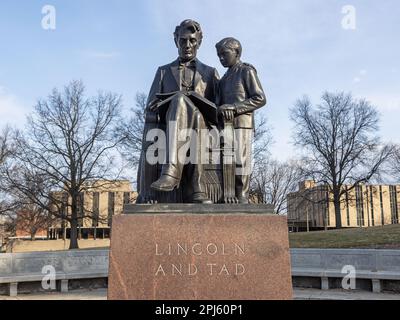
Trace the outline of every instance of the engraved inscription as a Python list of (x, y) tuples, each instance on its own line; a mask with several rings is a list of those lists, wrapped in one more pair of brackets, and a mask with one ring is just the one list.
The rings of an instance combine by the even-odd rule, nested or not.
[[(210, 242), (205, 244), (201, 243), (170, 243), (162, 245), (155, 243), (155, 257), (168, 256), (174, 257), (191, 256), (201, 256), (205, 255), (211, 259), (217, 256), (221, 256), (225, 257), (230, 256), (236, 257), (245, 256), (247, 248), (244, 243), (214, 243)], [(246, 268), (244, 264), (238, 262), (236, 263), (226, 263), (220, 264), (210, 261), (202, 265), (191, 263), (184, 264), (180, 263), (158, 264), (154, 273), (155, 276), (194, 276), (202, 274), (212, 276), (243, 276), (246, 272)]]

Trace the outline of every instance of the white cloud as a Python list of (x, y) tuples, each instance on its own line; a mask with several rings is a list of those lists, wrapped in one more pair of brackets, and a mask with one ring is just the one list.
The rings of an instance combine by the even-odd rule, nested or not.
[(365, 76), (367, 74), (367, 70), (363, 69), (364, 70), (360, 70), (360, 74), (361, 76)]
[(355, 77), (353, 80), (354, 83), (358, 83), (361, 82), (361, 78), (359, 77)]

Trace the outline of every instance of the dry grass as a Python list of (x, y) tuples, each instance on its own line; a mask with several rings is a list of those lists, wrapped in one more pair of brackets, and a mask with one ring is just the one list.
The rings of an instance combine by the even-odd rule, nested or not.
[[(23, 241), (19, 240), (14, 243), (12, 251), (14, 253), (30, 252), (47, 251), (59, 251), (68, 250), (69, 246), (69, 240), (64, 241), (62, 240), (39, 240), (31, 241), (27, 240)], [(80, 249), (101, 249), (108, 248), (110, 244), (110, 239), (86, 240), (83, 239), (78, 241)]]
[(306, 233), (291, 233), (289, 236), (291, 248), (360, 248), (383, 249), (400, 249), (400, 225), (387, 225), (389, 226), (372, 227), (368, 228), (346, 229), (340, 230), (322, 231)]

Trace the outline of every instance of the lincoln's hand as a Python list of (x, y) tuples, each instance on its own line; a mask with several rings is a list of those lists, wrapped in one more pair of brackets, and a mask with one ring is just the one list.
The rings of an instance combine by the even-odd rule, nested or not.
[(233, 105), (225, 104), (218, 107), (218, 112), (221, 113), (222, 113), (227, 110), (234, 111), (235, 111), (235, 106)]
[(158, 112), (157, 111), (159, 107), (159, 103), (155, 101), (155, 102), (150, 105), (149, 107), (150, 111), (154, 112)]
[(223, 113), (224, 119), (227, 121), (232, 121), (234, 118), (234, 112), (231, 110), (225, 110)]
[(231, 121), (234, 119), (235, 115), (235, 107), (232, 105), (227, 104), (223, 105), (218, 108), (218, 112), (223, 115), (223, 118), (227, 121)]

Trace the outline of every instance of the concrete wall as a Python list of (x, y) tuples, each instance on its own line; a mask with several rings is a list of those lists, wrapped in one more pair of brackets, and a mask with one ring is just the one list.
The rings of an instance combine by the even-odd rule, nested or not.
[(291, 253), (292, 269), (298, 268), (307, 269), (319, 269), (322, 271), (332, 270), (337, 270), (340, 272), (344, 266), (351, 265), (361, 272), (367, 271), (376, 273), (381, 272), (391, 272), (400, 274), (400, 250), (385, 250), (363, 249), (291, 249)]
[(325, 290), (336, 288), (344, 289), (343, 284), (353, 278), (353, 285), (352, 289), (368, 290), (378, 293), (384, 290), (400, 293), (400, 250), (385, 250), (351, 249), (346, 250), (340, 249), (292, 249), (291, 253), (292, 259), (292, 273), (293, 285), (297, 287), (318, 288)]
[(31, 274), (38, 275), (42, 274), (42, 270), (44, 266), (53, 266), (57, 273), (63, 274), (86, 273), (108, 274), (108, 250), (70, 250), (72, 251), (50, 252), (20, 253), (11, 253), (0, 254), (0, 277), (18, 276), (31, 275)]
[[(291, 258), (292, 277), (294, 286), (303, 287), (316, 287), (324, 290), (341, 287), (341, 281), (348, 273), (342, 273), (343, 266), (354, 266), (356, 273), (357, 287), (354, 289), (371, 290), (378, 293), (384, 290), (400, 292), (400, 250), (339, 249), (291, 249)], [(78, 250), (55, 252), (18, 253), (10, 254), (0, 254), (0, 295), (7, 284), (9, 295), (17, 295), (18, 285), (30, 282), (40, 282), (45, 274), (42, 267), (53, 266), (56, 272), (56, 279), (61, 281), (61, 291), (67, 291), (69, 287), (72, 288), (71, 280), (76, 281), (85, 281), (89, 279), (103, 279), (106, 283), (108, 275), (109, 250)]]
[[(340, 272), (345, 265), (353, 265), (358, 271), (381, 272), (391, 272), (400, 274), (400, 250), (345, 249), (291, 249), (291, 259), (292, 269), (312, 269), (338, 271)], [(54, 265), (56, 269), (63, 272), (99, 270), (108, 271), (108, 258), (109, 250), (97, 249), (99, 250), (78, 250), (51, 252), (0, 254), (0, 277), (10, 274), (32, 273), (41, 272), (42, 267), (46, 265)]]
[[(382, 272), (382, 271), (393, 272), (400, 272), (400, 250), (349, 249), (291, 249), (291, 257), (292, 269), (301, 268), (310, 268), (325, 270), (340, 270), (346, 265), (352, 265), (357, 269), (361, 271)], [(62, 271), (67, 272), (74, 270), (108, 270), (108, 254), (109, 250), (97, 249), (99, 250), (80, 250), (45, 252), (23, 253), (4, 253), (0, 254), (0, 276), (15, 273), (28, 273), (40, 271), (44, 265), (53, 264)]]

